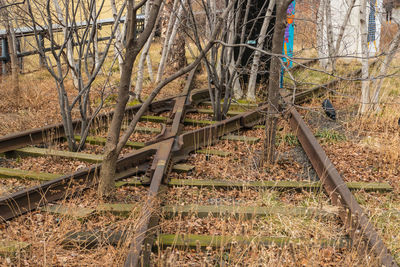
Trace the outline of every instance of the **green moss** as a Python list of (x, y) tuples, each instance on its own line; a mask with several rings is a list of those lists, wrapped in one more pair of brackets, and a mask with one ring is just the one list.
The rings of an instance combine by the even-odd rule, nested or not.
[(322, 142), (331, 143), (335, 143), (340, 141), (344, 141), (346, 140), (346, 136), (342, 134), (335, 130), (331, 129), (324, 128), (322, 129), (317, 131), (317, 132), (315, 135), (316, 137), (321, 139)]
[(296, 136), (292, 133), (286, 133), (288, 134), (284, 134), (283, 136), (279, 134), (277, 134), (276, 143), (278, 145), (282, 142), (290, 146), (296, 146), (300, 144), (298, 140), (297, 136)]

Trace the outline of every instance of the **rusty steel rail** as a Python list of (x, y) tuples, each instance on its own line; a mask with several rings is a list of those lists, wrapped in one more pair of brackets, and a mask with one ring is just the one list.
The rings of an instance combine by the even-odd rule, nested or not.
[(306, 68), (318, 62), (320, 60), (318, 59), (312, 59), (304, 62), (300, 62), (298, 63), (293, 67), (288, 70), (290, 71), (296, 71), (300, 70), (304, 68)]
[[(93, 179), (101, 167), (101, 163), (91, 167), (37, 186), (17, 192), (11, 195), (0, 198), (0, 220), (8, 220), (21, 215), (29, 211), (34, 210), (50, 201), (54, 201), (63, 198), (67, 192), (63, 192), (72, 184), (86, 185), (86, 188), (93, 183)], [(216, 142), (215, 138), (239, 129), (249, 127), (253, 124), (261, 120), (264, 116), (261, 110), (265, 107), (260, 107), (255, 110), (242, 114), (200, 129), (188, 132), (176, 137), (177, 142), (174, 142), (173, 151), (173, 155), (181, 158), (201, 145), (209, 143)], [(127, 155), (119, 159), (117, 164), (118, 168), (116, 173), (117, 175), (131, 169), (133, 174), (140, 165), (143, 170), (143, 164), (149, 164), (151, 157), (156, 154), (163, 141), (145, 147)]]
[[(165, 182), (170, 171), (173, 161), (177, 161), (187, 157), (190, 152), (201, 146), (214, 143), (222, 136), (226, 134), (242, 128), (251, 127), (260, 122), (264, 117), (261, 111), (266, 109), (266, 105), (258, 108), (254, 111), (248, 112), (203, 128), (179, 135), (183, 127), (183, 122), (186, 112), (186, 108), (193, 105), (193, 98), (189, 98), (190, 92), (195, 74), (195, 69), (189, 76), (182, 96), (177, 98), (172, 112), (173, 120), (171, 126), (168, 127), (161, 139), (165, 140), (160, 143), (160, 148), (156, 154), (150, 170), (151, 176), (151, 182), (147, 198), (142, 211), (140, 223), (132, 241), (131, 241), (128, 254), (124, 266), (126, 267), (139, 266), (143, 264), (147, 267), (150, 263), (149, 258), (149, 254), (141, 256), (144, 251), (142, 250), (146, 237), (149, 244), (155, 241), (150, 237), (151, 226), (155, 227), (158, 223), (158, 218), (152, 217), (152, 211), (156, 210), (157, 203), (155, 199), (163, 181)], [(140, 262), (142, 258), (144, 262)]]
[[(122, 178), (140, 172), (146, 172), (152, 178), (148, 195), (142, 215), (143, 220), (131, 243), (125, 264), (125, 266), (138, 266), (144, 241), (151, 225), (150, 218), (152, 217), (151, 208), (154, 204), (154, 199), (157, 194), (162, 183), (167, 177), (173, 162), (186, 158), (189, 153), (202, 146), (216, 142), (219, 137), (242, 128), (249, 128), (263, 121), (266, 105), (261, 106), (256, 109), (200, 129), (181, 134), (182, 123), (187, 107), (205, 100), (209, 97), (207, 89), (193, 94), (190, 98), (191, 81), (193, 77), (191, 73), (183, 94), (169, 99), (169, 110), (172, 110), (173, 119), (172, 123), (157, 142), (120, 158), (117, 164), (117, 174), (126, 174)], [(291, 107), (290, 112), (290, 123), (333, 203), (343, 208), (339, 214), (351, 237), (360, 247), (364, 242), (385, 266), (397, 266), (395, 261), (350, 191), (328, 157), (296, 110)], [(0, 219), (8, 220), (34, 209), (49, 202), (63, 198), (67, 194), (66, 190), (72, 185), (79, 185), (86, 188), (94, 184), (96, 175), (101, 167), (101, 163), (91, 167), (29, 189), (24, 190), (0, 199)]]
[[(152, 211), (156, 210), (155, 206), (157, 205), (155, 199), (158, 193), (164, 177), (169, 174), (171, 163), (171, 154), (176, 137), (181, 131), (183, 127), (183, 121), (186, 111), (186, 107), (191, 104), (189, 97), (193, 86), (197, 68), (197, 67), (191, 71), (186, 83), (183, 93), (180, 97), (176, 98), (171, 117), (173, 116), (172, 124), (167, 126), (164, 134), (160, 137), (161, 141), (159, 149), (156, 154), (151, 167), (148, 172), (148, 174), (151, 178), (151, 182), (146, 201), (142, 210), (140, 224), (130, 244), (126, 260), (124, 266), (128, 267), (133, 266), (138, 266), (141, 257), (143, 244), (150, 229), (150, 224), (158, 224), (158, 219), (153, 217), (152, 216)], [(151, 219), (156, 220), (156, 222), (151, 223)]]
[(386, 247), (376, 230), (374, 228), (369, 219), (350, 191), (342, 178), (318, 142), (309, 128), (296, 110), (293, 107), (290, 111), (290, 124), (292, 128), (296, 133), (299, 140), (302, 146), (318, 175), (333, 204), (342, 208), (339, 215), (349, 233), (355, 247), (364, 247), (365, 243), (370, 252), (371, 250), (384, 266), (398, 266), (390, 252)]
[[(60, 138), (65, 137), (64, 127), (62, 123), (60, 123), (25, 131), (7, 135), (0, 138), (0, 154), (30, 145), (33, 145)], [(170, 97), (151, 103), (148, 111), (157, 113), (171, 110), (174, 104), (176, 96)], [(93, 127), (111, 119), (113, 114), (113, 111), (100, 114), (94, 119)], [(196, 103), (203, 101), (208, 99), (208, 90), (200, 90), (193, 92), (192, 96)], [(131, 117), (140, 109), (141, 105), (139, 104), (134, 106), (126, 108), (125, 115), (127, 117)], [(81, 122), (80, 120), (74, 120), (73, 123), (74, 132), (78, 132), (80, 130)]]

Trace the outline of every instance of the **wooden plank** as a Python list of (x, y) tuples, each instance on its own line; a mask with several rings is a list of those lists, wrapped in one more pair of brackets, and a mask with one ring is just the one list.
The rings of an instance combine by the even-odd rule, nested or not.
[(204, 120), (187, 119), (185, 119), (184, 122), (185, 125), (196, 126), (206, 126), (211, 125), (217, 123), (216, 121)]
[[(240, 102), (238, 103), (232, 103), (231, 102), (230, 107), (237, 108), (255, 108), (259, 106), (257, 104), (245, 102), (241, 103)], [(211, 101), (205, 101), (200, 103), (202, 104), (201, 105), (209, 106), (213, 106), (212, 105)], [(223, 104), (223, 103), (224, 102), (220, 103)]]
[(65, 216), (74, 218), (79, 219), (83, 219), (87, 217), (92, 214), (95, 210), (90, 208), (78, 207), (77, 206), (71, 207), (55, 204), (57, 205), (50, 205), (44, 206), (40, 208), (41, 211), (56, 214), (61, 216)]
[[(10, 178), (29, 179), (43, 181), (49, 181), (60, 177), (64, 175), (64, 174), (41, 173), (34, 172), (32, 171), (28, 171), (17, 169), (3, 168), (0, 168), (0, 178)], [(116, 176), (116, 180), (125, 178), (131, 176), (132, 176), (136, 173), (136, 169), (127, 169), (127, 170), (119, 172)]]
[(195, 168), (195, 166), (186, 164), (176, 164), (174, 165), (173, 166), (172, 171), (179, 173), (187, 173), (193, 171)]
[[(95, 145), (100, 145), (102, 146), (106, 144), (107, 140), (107, 139), (102, 137), (98, 137), (88, 136), (86, 140), (87, 142), (87, 143)], [(145, 143), (143, 142), (134, 142), (128, 141), (125, 146), (127, 147), (131, 147), (137, 149), (139, 149), (145, 147)], [(79, 136), (75, 136), (76, 141), (80, 141), (81, 139), (81, 137)]]
[(158, 134), (161, 133), (161, 129), (159, 128), (148, 127), (144, 127), (136, 126), (135, 130), (134, 130), (135, 132), (146, 133), (154, 133)]
[(317, 239), (319, 240), (311, 241), (310, 239), (302, 238), (276, 237), (245, 236), (237, 236), (223, 235), (225, 236), (196, 235), (188, 234), (184, 235), (180, 234), (162, 234), (158, 236), (158, 242), (161, 247), (167, 247), (172, 246), (180, 248), (184, 248), (211, 247), (215, 248), (224, 247), (228, 248), (233, 244), (245, 245), (254, 244), (265, 246), (273, 246), (284, 247), (289, 244), (304, 246), (304, 245), (311, 246), (317, 245), (321, 247), (351, 248), (352, 244), (351, 240), (345, 237), (337, 240)]
[[(223, 188), (230, 188), (234, 187), (239, 188), (256, 188), (280, 190), (319, 190), (322, 188), (320, 182), (294, 181), (239, 181), (217, 180), (186, 179), (171, 179), (168, 184), (168, 186), (185, 186), (200, 187)], [(393, 191), (393, 187), (386, 183), (363, 183), (360, 182), (356, 183), (348, 183), (349, 190), (363, 190), (369, 192), (375, 191), (378, 192), (389, 192)], [(135, 180), (118, 182), (119, 186), (126, 185), (137, 186), (141, 186), (144, 184), (138, 179)]]
[(60, 151), (51, 149), (47, 149), (32, 147), (26, 147), (19, 149), (15, 150), (15, 154), (22, 156), (54, 156), (58, 157), (69, 158), (83, 161), (87, 162), (96, 163), (102, 161), (102, 155), (99, 155), (83, 153), (78, 152)]
[[(211, 109), (197, 109), (197, 112), (203, 114), (208, 114), (213, 115), (214, 113), (215, 112)], [(245, 113), (242, 111), (237, 111), (229, 110), (227, 114), (229, 116), (234, 116), (239, 115)]]
[(127, 217), (129, 216), (135, 207), (138, 207), (138, 205), (121, 203), (109, 204), (111, 203), (104, 203), (106, 204), (101, 204), (96, 207), (96, 212), (100, 212), (104, 213), (105, 212), (109, 212), (115, 215)]
[(9, 178), (28, 179), (44, 181), (49, 181), (57, 178), (61, 176), (60, 174), (42, 173), (38, 172), (28, 171), (18, 169), (2, 168), (0, 166), (0, 177), (3, 178)]
[(202, 150), (196, 150), (195, 153), (200, 154), (213, 155), (221, 157), (227, 157), (231, 155), (231, 152), (225, 151), (213, 150), (209, 149), (206, 149)]
[(354, 182), (347, 182), (346, 184), (349, 188), (351, 190), (363, 190), (368, 192), (369, 191), (378, 191), (385, 192), (393, 191), (393, 187), (390, 184), (386, 183), (376, 183)]
[(140, 121), (145, 121), (159, 123), (166, 123), (168, 119), (167, 117), (158, 116), (146, 115), (145, 115), (140, 118)]
[(26, 242), (23, 242), (11, 240), (1, 240), (0, 243), (0, 256), (10, 256), (15, 254), (21, 251), (22, 250), (27, 250), (32, 245)]
[[(271, 237), (259, 236), (234, 236), (228, 235), (220, 236), (184, 234), (180, 233), (178, 234), (160, 234), (157, 238), (159, 247), (163, 248), (172, 246), (179, 249), (186, 248), (195, 248), (199, 247), (204, 248), (209, 247), (216, 248), (223, 247), (228, 249), (232, 244), (248, 246), (250, 244), (254, 244), (260, 246), (273, 246), (284, 247), (289, 244), (297, 246), (318, 246), (322, 248), (326, 247), (345, 248), (352, 248), (352, 243), (350, 239), (345, 237), (336, 240), (326, 239), (311, 240), (308, 238)], [(98, 231), (84, 231), (80, 232), (73, 232), (67, 233), (62, 243), (65, 248), (72, 248), (83, 247), (87, 249), (96, 247), (100, 244), (109, 244), (115, 246), (126, 240), (127, 233), (122, 231), (110, 231), (106, 232)]]
[(251, 137), (235, 135), (228, 135), (221, 137), (221, 140), (236, 141), (243, 142), (249, 144), (254, 144), (260, 141), (260, 138), (256, 137)]
[(205, 206), (199, 205), (187, 205), (183, 206), (164, 206), (162, 209), (165, 215), (170, 218), (179, 215), (185, 216), (194, 215), (200, 218), (211, 216), (217, 217), (228, 216), (234, 216), (241, 219), (250, 219), (255, 217), (266, 216), (275, 214), (276, 215), (298, 216), (305, 217), (322, 217), (331, 219), (335, 218), (335, 213), (318, 208), (297, 207), (283, 206), (262, 207), (252, 206), (234, 206), (212, 205)]
[[(227, 188), (234, 187), (245, 188), (249, 187), (264, 188), (268, 188), (285, 190), (292, 189), (312, 189), (317, 190), (321, 188), (321, 182), (294, 181), (255, 181), (245, 182), (239, 181), (217, 180), (184, 179), (172, 179), (169, 183), (170, 186), (186, 186), (209, 187), (216, 187)], [(386, 183), (365, 183), (360, 182), (356, 183), (347, 183), (350, 190), (358, 190), (373, 191), (388, 192), (393, 190), (393, 187)]]
[(138, 186), (149, 185), (150, 183), (150, 179), (147, 177), (140, 177), (142, 178), (137, 177), (135, 178), (130, 178), (129, 180), (125, 181), (118, 181), (115, 183), (115, 187), (130, 186)]
[(61, 243), (64, 248), (70, 248), (75, 249), (79, 247), (81, 248), (90, 249), (97, 247), (99, 244), (104, 245), (109, 245), (116, 246), (120, 245), (126, 238), (126, 233), (122, 231), (104, 231), (97, 230), (93, 231), (79, 232), (72, 231), (67, 233), (65, 237)]

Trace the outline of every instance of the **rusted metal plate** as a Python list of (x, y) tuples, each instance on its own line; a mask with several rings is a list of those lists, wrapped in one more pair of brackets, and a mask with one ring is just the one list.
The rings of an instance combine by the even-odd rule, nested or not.
[(397, 264), (375, 229), (352, 194), (333, 164), (328, 157), (298, 112), (293, 108), (290, 112), (291, 116), (290, 121), (291, 127), (296, 134), (302, 146), (318, 175), (333, 204), (343, 208), (339, 215), (344, 224), (349, 232), (355, 246), (354, 247), (360, 248), (367, 244), (369, 250), (375, 254), (384, 266), (397, 266)]

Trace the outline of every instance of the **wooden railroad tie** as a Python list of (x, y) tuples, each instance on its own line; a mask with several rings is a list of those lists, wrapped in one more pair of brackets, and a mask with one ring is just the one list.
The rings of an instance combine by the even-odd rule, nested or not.
[[(199, 187), (201, 188), (206, 187), (227, 189), (230, 188), (251, 188), (262, 189), (285, 190), (319, 190), (323, 188), (320, 182), (300, 181), (238, 181), (222, 180), (218, 179), (214, 180), (190, 179), (172, 179), (168, 182), (168, 186), (174, 187), (175, 186), (182, 186)], [(367, 192), (392, 192), (394, 188), (387, 183), (376, 183), (354, 182), (348, 182), (346, 184), (350, 190), (363, 190)], [(139, 179), (132, 179), (125, 181), (118, 181), (116, 184), (117, 187), (124, 186), (137, 186), (146, 185)]]
[[(257, 217), (263, 217), (273, 215), (281, 215), (312, 218), (315, 217), (319, 218), (334, 219), (337, 215), (337, 207), (331, 206), (325, 208), (303, 207), (290, 206), (286, 205), (282, 206), (263, 207), (255, 206), (237, 206), (215, 205), (195, 205), (176, 206), (170, 205), (161, 207), (161, 213), (164, 218), (171, 218), (178, 215), (185, 217), (193, 215), (199, 218), (212, 217), (234, 217), (247, 220)], [(58, 215), (62, 217), (66, 216), (78, 220), (82, 220), (96, 213), (111, 213), (117, 216), (125, 217), (129, 217), (131, 214), (139, 211), (141, 207), (139, 204), (112, 203), (114, 204), (105, 203), (99, 205), (94, 208), (86, 208), (75, 206), (57, 205), (48, 205), (40, 208), (41, 211)]]
[[(18, 169), (4, 168), (0, 167), (0, 178), (8, 178), (25, 179), (43, 181), (50, 181), (60, 177), (64, 175), (58, 174), (38, 172), (22, 170)], [(174, 164), (172, 170), (178, 173), (185, 173), (190, 172), (194, 170), (195, 166), (191, 165), (183, 164)], [(117, 177), (124, 177), (126, 176), (124, 172), (122, 172), (117, 175)], [(130, 170), (126, 171), (130, 172)]]
[[(290, 244), (297, 246), (304, 246), (313, 247), (317, 246), (323, 248), (329, 247), (342, 248), (352, 248), (352, 243), (351, 239), (344, 237), (337, 239), (326, 239), (312, 240), (304, 238), (274, 237), (247, 236), (213, 235), (175, 234), (161, 234), (156, 237), (154, 249), (169, 247), (173, 246), (179, 249), (192, 248), (199, 248), (204, 249), (208, 247), (217, 248), (224, 248), (229, 249), (233, 246), (240, 245), (248, 245), (253, 244), (261, 246), (267, 246), (284, 247)], [(63, 248), (74, 248), (79, 247), (89, 249), (104, 245), (108, 245), (117, 246), (126, 240), (127, 234), (125, 231), (110, 231), (106, 232), (98, 231), (84, 231), (80, 232), (68, 232), (62, 242)]]
[[(235, 108), (240, 108), (253, 109), (259, 106), (256, 104), (246, 102), (242, 103), (238, 102), (240, 103), (232, 103), (231, 102), (230, 107)], [(205, 101), (200, 104), (201, 105), (208, 106), (212, 106), (212, 102), (210, 101)], [(220, 103), (223, 104), (223, 102)]]
[(12, 256), (11, 257), (20, 252), (24, 250), (29, 250), (31, 246), (31, 244), (26, 242), (22, 242), (13, 240), (4, 240), (0, 241), (0, 256), (8, 257)]

